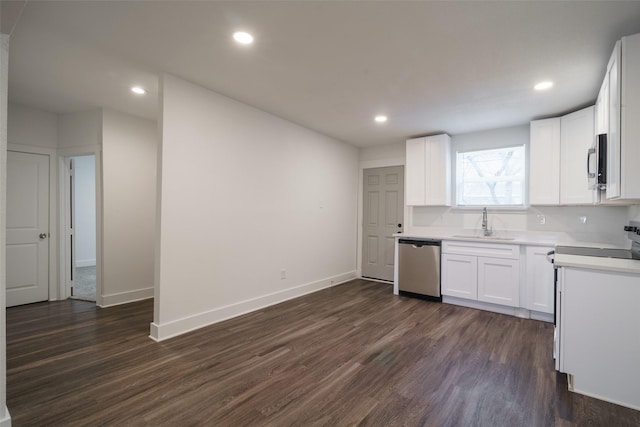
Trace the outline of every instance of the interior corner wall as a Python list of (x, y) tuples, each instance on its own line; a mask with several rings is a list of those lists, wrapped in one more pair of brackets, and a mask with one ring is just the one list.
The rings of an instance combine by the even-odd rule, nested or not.
[(163, 80), (161, 162), (160, 238), (158, 260), (160, 268), (156, 283), (157, 308), (151, 328), (151, 337), (160, 340), (234, 316), (343, 282), (355, 277), (356, 261), (357, 193), (358, 152), (356, 148), (172, 76), (165, 75)]
[(158, 145), (157, 127), (155, 122), (115, 111), (104, 109), (102, 117), (102, 240), (102, 297), (101, 306), (110, 306), (153, 297), (154, 269), (156, 198), (156, 156)]

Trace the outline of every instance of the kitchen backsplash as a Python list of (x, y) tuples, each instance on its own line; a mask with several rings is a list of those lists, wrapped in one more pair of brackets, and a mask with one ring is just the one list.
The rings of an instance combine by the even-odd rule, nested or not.
[[(563, 232), (576, 235), (587, 236), (591, 235), (599, 241), (603, 237), (616, 239), (625, 239), (625, 234), (622, 228), (630, 219), (640, 216), (640, 206), (579, 206), (557, 207), (536, 206), (520, 211), (489, 210), (489, 226), (496, 230), (516, 231)], [(482, 216), (481, 209), (473, 210), (465, 210), (446, 207), (413, 207), (413, 226), (450, 227), (473, 230), (480, 229)]]

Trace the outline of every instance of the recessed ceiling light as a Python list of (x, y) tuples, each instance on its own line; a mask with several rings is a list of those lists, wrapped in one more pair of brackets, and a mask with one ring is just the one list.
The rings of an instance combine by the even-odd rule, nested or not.
[(146, 94), (146, 90), (139, 86), (135, 86), (131, 88), (131, 91), (136, 94), (142, 95)]
[(375, 117), (374, 120), (379, 123), (383, 123), (387, 121), (388, 117), (383, 115), (379, 115)]
[(546, 90), (552, 87), (553, 86), (553, 82), (549, 81), (544, 81), (539, 83), (534, 86), (534, 89), (539, 91), (544, 90)]
[(233, 34), (233, 38), (239, 43), (244, 44), (251, 44), (254, 40), (252, 35), (248, 33), (244, 32), (236, 32)]

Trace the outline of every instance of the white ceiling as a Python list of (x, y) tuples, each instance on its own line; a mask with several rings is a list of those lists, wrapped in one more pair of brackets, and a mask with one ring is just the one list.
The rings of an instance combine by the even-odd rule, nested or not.
[[(143, 1), (27, 1), (10, 38), (9, 101), (63, 114), (103, 106), (150, 118), (157, 117), (157, 78), (165, 71), (335, 138), (361, 147), (403, 141), (408, 137), (441, 132), (455, 134), (527, 123), (532, 119), (565, 113), (594, 102), (612, 46), (622, 36), (640, 32), (640, 1), (502, 2), (338, 1)], [(256, 42), (248, 47), (235, 44), (230, 35), (239, 28), (254, 34)], [(533, 92), (532, 85), (543, 79), (552, 79), (556, 84), (550, 92)], [(145, 85), (151, 93), (143, 98), (133, 96), (128, 89), (133, 84)], [(390, 117), (386, 124), (375, 124), (372, 117), (382, 112)]]

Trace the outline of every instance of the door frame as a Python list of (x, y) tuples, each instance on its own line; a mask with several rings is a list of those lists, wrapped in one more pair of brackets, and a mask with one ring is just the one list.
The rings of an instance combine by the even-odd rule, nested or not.
[(46, 155), (49, 159), (49, 250), (48, 273), (49, 301), (60, 299), (59, 289), (57, 277), (57, 269), (58, 265), (57, 260), (57, 247), (58, 231), (56, 227), (57, 219), (57, 207), (56, 203), (57, 183), (57, 169), (55, 166), (56, 150), (48, 148), (15, 144), (7, 144), (7, 151), (22, 152), (20, 153)]
[(67, 220), (70, 208), (66, 202), (70, 196), (69, 191), (69, 177), (67, 166), (67, 158), (89, 155), (95, 155), (95, 169), (96, 223), (96, 305), (100, 306), (103, 304), (102, 297), (102, 273), (103, 269), (102, 248), (103, 235), (102, 209), (102, 156), (101, 145), (90, 145), (76, 147), (62, 148), (58, 150), (58, 195), (59, 215), (58, 227), (60, 231), (58, 242), (59, 263), (58, 267), (61, 299), (65, 299), (71, 296), (70, 282), (68, 280), (68, 272), (67, 268), (69, 261), (66, 248), (67, 240)]
[[(364, 169), (378, 168), (382, 167), (399, 166), (405, 166), (405, 158), (395, 158), (375, 160), (359, 161), (358, 184), (358, 218), (357, 243), (356, 266), (356, 273), (357, 277), (362, 278), (362, 257), (363, 251), (362, 242), (362, 238), (364, 231), (363, 225), (364, 217), (364, 210), (363, 206), (364, 200), (363, 188), (364, 180)], [(403, 225), (403, 230), (406, 229), (407, 210), (406, 203), (403, 207), (404, 212), (403, 215), (404, 220)], [(405, 196), (406, 198), (406, 182), (404, 186)], [(370, 281), (375, 279), (366, 279)]]

